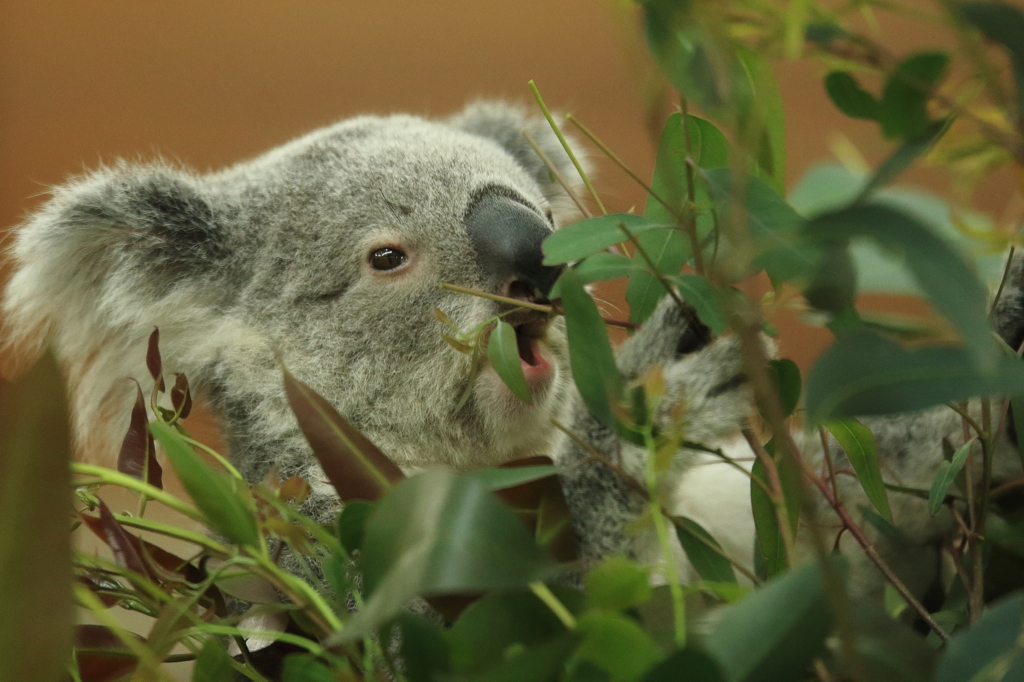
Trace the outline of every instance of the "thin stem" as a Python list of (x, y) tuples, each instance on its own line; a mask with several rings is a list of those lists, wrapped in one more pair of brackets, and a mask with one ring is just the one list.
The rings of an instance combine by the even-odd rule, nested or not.
[(1003, 271), (1001, 279), (994, 297), (992, 303), (989, 313), (990, 319), (995, 311), (1008, 280), (1011, 269), (1016, 248), (1016, 245), (1011, 245), (1009, 249), (1007, 261)]
[(141, 493), (190, 518), (201, 523), (205, 523), (205, 519), (199, 510), (158, 488), (126, 474), (100, 466), (77, 462), (71, 462), (71, 469), (73, 473), (97, 477), (98, 480), (85, 482), (77, 481), (73, 483), (76, 487), (95, 483), (117, 485)]
[(546, 584), (540, 581), (528, 583), (531, 590), (552, 612), (569, 631), (574, 631), (577, 627), (577, 623), (574, 616), (550, 590)]
[(117, 515), (116, 519), (120, 524), (160, 534), (197, 545), (209, 552), (226, 557), (232, 554), (230, 548), (217, 542), (205, 535), (170, 525), (148, 519), (121, 515)]
[(190, 437), (181, 426), (176, 426), (184, 441), (193, 446), (200, 449), (210, 455), (228, 471), (234, 478), (245, 481), (238, 471), (227, 459), (211, 448)]
[(620, 222), (619, 227), (626, 235), (628, 239), (647, 264), (653, 274), (662, 286), (674, 300), (679, 307), (685, 310), (686, 306), (675, 290), (675, 288), (668, 280), (665, 275), (661, 273), (652, 259), (636, 237), (625, 225), (624, 223)]
[(648, 184), (635, 173), (612, 151), (583, 124), (571, 114), (567, 114), (566, 118), (614, 163), (633, 180), (638, 184), (653, 198), (658, 202), (681, 223), (683, 217)]
[[(491, 300), (554, 315), (562, 315), (565, 313), (560, 309), (550, 305), (538, 304), (518, 299), (501, 296), (478, 290), (442, 282), (438, 286), (443, 289)], [(640, 325), (633, 322), (606, 317), (601, 317), (605, 324), (626, 329), (637, 329)]]
[[(692, 213), (682, 224), (690, 240), (696, 273), (704, 275), (705, 271), (703, 256), (696, 229), (696, 223)], [(681, 124), (684, 135), (684, 142), (686, 157), (692, 159), (692, 142), (688, 122), (689, 118), (688, 103), (685, 98), (681, 98)], [(687, 195), (690, 206), (695, 206), (696, 196), (693, 165), (685, 163)]]
[(522, 130), (521, 133), (533, 150), (544, 163), (552, 174), (563, 188), (585, 218), (592, 218), (592, 213), (580, 200), (573, 189), (549, 157), (543, 150), (537, 142), (526, 130)]
[(528, 84), (532, 91), (537, 102), (550, 126), (572, 162), (588, 190), (603, 215), (608, 213), (582, 167), (564, 137), (545, 104), (534, 81), (530, 80)]

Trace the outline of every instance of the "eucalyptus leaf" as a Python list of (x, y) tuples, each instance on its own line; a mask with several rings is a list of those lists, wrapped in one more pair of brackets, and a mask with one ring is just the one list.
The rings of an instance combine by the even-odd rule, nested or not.
[(933, 517), (941, 509), (949, 489), (969, 457), (970, 451), (976, 439), (972, 438), (962, 445), (955, 451), (951, 460), (940, 463), (929, 492), (928, 507), (929, 512)]
[(846, 115), (856, 119), (875, 120), (878, 116), (879, 103), (870, 93), (863, 89), (857, 81), (850, 73), (842, 71), (832, 71), (825, 77), (825, 88), (832, 102)]
[(236, 544), (250, 548), (259, 547), (261, 543), (255, 517), (255, 510), (250, 508), (245, 499), (239, 495), (227, 474), (214, 469), (202, 459), (174, 428), (162, 422), (151, 422), (149, 427), (169, 458), (183, 486), (212, 528)]
[(911, 56), (903, 60), (887, 80), (878, 111), (878, 117), (882, 126), (883, 133), (888, 137), (909, 138), (919, 137), (927, 130), (929, 120), (926, 107), (928, 98), (945, 73), (950, 58), (943, 52), (922, 52)]
[(590, 571), (585, 578), (587, 595), (591, 608), (613, 611), (620, 611), (640, 604), (650, 599), (652, 593), (650, 583), (650, 572), (623, 556), (613, 556), (606, 559)]
[(1013, 395), (1024, 393), (1024, 365), (1017, 357), (997, 357), (993, 375), (983, 375), (978, 369), (973, 357), (965, 349), (943, 346), (926, 346), (912, 351), (869, 330), (861, 330), (841, 337), (821, 355), (808, 374), (805, 402), (808, 422), (813, 426), (833, 417), (891, 414), (916, 410), (948, 402), (989, 395)]
[(513, 511), (490, 492), (486, 484), (472, 477), (435, 469), (419, 474), (397, 485), (378, 502), (366, 525), (360, 559), (367, 598), (366, 606), (354, 616), (340, 636), (346, 640), (365, 635), (400, 611), (412, 597), (469, 593), (522, 586), (551, 576), (557, 566), (545, 548), (539, 547)]
[(929, 122), (921, 133), (902, 142), (890, 155), (885, 158), (857, 197), (856, 201), (862, 201), (877, 189), (888, 184), (911, 165), (917, 158), (925, 154), (938, 140), (946, 131), (951, 123), (951, 119)]
[(720, 297), (713, 284), (703, 276), (691, 274), (683, 274), (672, 278), (682, 299), (694, 307), (700, 320), (711, 329), (716, 336), (721, 334), (729, 324), (722, 306)]
[(817, 216), (806, 224), (804, 231), (808, 239), (824, 244), (842, 243), (855, 237), (869, 238), (893, 253), (900, 255), (936, 309), (955, 326), (974, 357), (980, 370), (990, 372), (994, 370), (997, 350), (988, 325), (986, 305), (986, 291), (966, 261), (952, 246), (915, 218), (899, 210), (879, 205), (855, 205), (842, 210)]
[[(599, 281), (606, 281), (622, 277), (627, 277), (643, 267), (627, 256), (605, 252), (592, 254), (573, 268), (582, 283), (587, 284)], [(561, 297), (560, 281), (556, 281), (549, 295), (550, 299), (557, 299)]]
[(499, 320), (490, 335), (488, 343), (488, 359), (495, 371), (512, 393), (520, 400), (528, 404), (532, 404), (532, 396), (524, 376), (514, 328), (506, 322)]
[(989, 607), (983, 612), (980, 620), (972, 626), (955, 634), (951, 639), (938, 663), (936, 682), (958, 682), (978, 679), (977, 675), (1003, 657), (1015, 656), (1019, 674), (1021, 659), (1024, 655), (1024, 648), (1020, 643), (1024, 618), (1024, 594), (1019, 592)]
[[(750, 494), (758, 548), (765, 561), (765, 572), (767, 576), (778, 576), (790, 566), (780, 528), (775, 506), (770, 497), (753, 479), (761, 480), (766, 486), (770, 485), (764, 465), (760, 460), (754, 462), (751, 472)], [(800, 505), (801, 475), (791, 458), (785, 458), (777, 463), (791, 535), (795, 538), (798, 529)]]
[(699, 524), (694, 520), (684, 517), (672, 517), (677, 536), (690, 562), (702, 580), (723, 583), (736, 583), (736, 577), (731, 564), (722, 552), (719, 543)]
[(310, 654), (292, 654), (284, 658), (283, 667), (281, 678), (283, 682), (336, 682), (337, 679), (328, 667)]
[(625, 616), (609, 613), (589, 612), (578, 619), (578, 629), (586, 635), (576, 654), (580, 659), (590, 661), (607, 670), (615, 680), (630, 682), (637, 680), (664, 657), (661, 651), (635, 621)]
[(756, 165), (757, 175), (780, 194), (785, 193), (786, 139), (785, 114), (778, 84), (770, 64), (761, 53), (744, 47), (737, 47), (736, 54), (748, 79), (753, 101), (753, 111), (761, 131)]
[(551, 476), (556, 476), (564, 471), (561, 467), (550, 465), (541, 465), (510, 468), (493, 468), (483, 469), (472, 472), (472, 476), (483, 483), (491, 490), (500, 490), (517, 486)]
[(615, 421), (612, 411), (610, 396), (617, 396), (621, 390), (621, 381), (605, 326), (594, 301), (584, 289), (577, 275), (571, 270), (565, 270), (560, 279), (562, 286), (562, 305), (565, 311), (566, 329), (570, 351), (570, 361), (574, 380), (581, 396), (595, 417), (609, 427), (614, 427)]
[(827, 421), (824, 426), (836, 439), (842, 447), (855, 471), (857, 478), (870, 502), (889, 523), (893, 523), (893, 518), (880, 468), (877, 447), (873, 433), (853, 417)]
[(777, 359), (769, 361), (769, 367), (777, 387), (784, 416), (788, 417), (792, 415), (799, 403), (802, 387), (801, 373), (796, 363), (788, 359)]
[(56, 360), (48, 353), (15, 384), (0, 378), (0, 491), (0, 614), (0, 679), (14, 681), (29, 680), (46, 682), (66, 679), (66, 664), (71, 658), (73, 612), (71, 554), (68, 532), (71, 480), (69, 470), (70, 443), (64, 385)]
[(673, 223), (655, 222), (643, 216), (623, 213), (605, 215), (578, 221), (556, 231), (546, 238), (542, 246), (545, 265), (557, 265), (585, 258), (602, 251), (611, 246), (629, 240), (622, 229), (623, 224), (633, 235), (640, 235), (653, 230), (663, 234), (671, 231)]
[(193, 670), (192, 682), (231, 682), (234, 678), (234, 670), (231, 659), (221, 642), (216, 638), (210, 638), (203, 647), (197, 656)]
[(738, 603), (723, 608), (714, 628), (704, 639), (705, 648), (715, 659), (729, 682), (789, 682), (800, 678), (809, 664), (823, 649), (825, 640), (832, 630), (833, 617), (826, 599), (820, 567), (814, 563), (806, 563), (769, 582)]

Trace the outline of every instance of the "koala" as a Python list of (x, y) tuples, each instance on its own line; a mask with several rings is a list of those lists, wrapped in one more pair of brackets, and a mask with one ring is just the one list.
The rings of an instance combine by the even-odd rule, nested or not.
[[(451, 117), (434, 121), (409, 115), (361, 116), (318, 130), (224, 170), (201, 175), (163, 162), (112, 164), (56, 187), (50, 200), (19, 228), (10, 253), (16, 269), (3, 297), (7, 343), (26, 359), (51, 344), (67, 371), (79, 449), (91, 456), (112, 456), (124, 434), (135, 391), (128, 377), (145, 377), (145, 341), (158, 326), (165, 370), (185, 373), (221, 418), (233, 460), (248, 481), (258, 482), (271, 470), (304, 477), (314, 487), (307, 509), (324, 522), (333, 519), (339, 503), (297, 425), (282, 388), (281, 364), (319, 393), (406, 472), (433, 467), (469, 470), (546, 453), (564, 467), (563, 484), (585, 561), (625, 552), (656, 565), (661, 559), (649, 533), (630, 531), (645, 502), (620, 477), (557, 429), (552, 421), (564, 424), (642, 482), (647, 456), (592, 418), (572, 383), (563, 321), (524, 309), (510, 314), (532, 403), (517, 400), (488, 365), (474, 373), (471, 359), (448, 346), (433, 313), (438, 308), (460, 329), (470, 329), (511, 308), (504, 303), (442, 289), (441, 282), (524, 301), (545, 301), (561, 269), (544, 265), (540, 243), (574, 215), (572, 201), (522, 135), (529, 133), (564, 178), (576, 173), (547, 122), (507, 103), (480, 102)], [(658, 419), (664, 420), (684, 402), (688, 440), (725, 448), (740, 460), (751, 458), (739, 430), (753, 412), (738, 340), (729, 336), (713, 340), (693, 311), (665, 298), (650, 319), (618, 349), (617, 363), (626, 381), (640, 380), (655, 366), (662, 367), (666, 389)], [(664, 482), (671, 512), (693, 517), (712, 532), (731, 556), (752, 567), (753, 535), (747, 477), (725, 465), (711, 466), (708, 454), (680, 450)], [(942, 458), (941, 438), (960, 431), (959, 417), (945, 409), (872, 423), (894, 480), (926, 487)], [(912, 530), (914, 548), (888, 548), (907, 559), (907, 574), (936, 557), (934, 543), (954, 528), (946, 517)], [(1024, 268), (1018, 266), (997, 318), (997, 328), (1010, 342), (1024, 336)], [(881, 578), (865, 568), (862, 591), (880, 590)], [(816, 438), (806, 438), (809, 457), (821, 458)], [(675, 542), (683, 578), (693, 574)], [(856, 500), (856, 483), (844, 482), (843, 494)]]

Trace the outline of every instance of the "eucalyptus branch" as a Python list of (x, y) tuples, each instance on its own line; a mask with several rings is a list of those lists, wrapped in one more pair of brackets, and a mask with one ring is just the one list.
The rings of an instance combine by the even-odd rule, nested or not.
[(534, 138), (526, 130), (522, 130), (521, 133), (527, 142), (538, 156), (545, 164), (549, 171), (559, 183), (584, 217), (587, 218), (592, 218), (592, 213), (580, 200), (571, 186), (567, 181), (547, 154), (543, 150)]
[(123, 487), (145, 495), (152, 500), (159, 502), (172, 509), (200, 523), (205, 523), (205, 517), (194, 507), (184, 502), (170, 494), (145, 482), (123, 473), (103, 467), (79, 462), (71, 462), (71, 473), (93, 476), (95, 480), (73, 482), (74, 487), (96, 484), (109, 484)]
[(624, 233), (647, 264), (651, 272), (670, 296), (671, 296), (679, 307), (685, 310), (686, 306), (676, 291), (674, 286), (668, 280), (665, 275), (661, 273), (654, 262), (634, 234), (626, 227), (624, 223), (620, 222), (619, 227)]
[(553, 118), (542, 98), (534, 81), (530, 80), (528, 83), (541, 110), (558, 139), (580, 176), (585, 185), (598, 207), (602, 214), (608, 214), (597, 193), (586, 174)]
[[(478, 290), (442, 282), (438, 286), (443, 289), (491, 300), (554, 315), (564, 315), (563, 311), (555, 306), (534, 303), (518, 299), (501, 296)], [(628, 329), (638, 329), (640, 325), (636, 323), (602, 316), (602, 320), (608, 325)]]

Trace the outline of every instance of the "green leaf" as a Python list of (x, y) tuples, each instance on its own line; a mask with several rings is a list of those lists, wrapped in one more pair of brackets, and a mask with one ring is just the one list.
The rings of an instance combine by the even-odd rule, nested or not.
[(954, 454), (951, 461), (941, 461), (929, 492), (928, 507), (929, 513), (933, 516), (940, 510), (950, 487), (966, 462), (973, 444), (976, 439), (972, 438), (957, 449)]
[(805, 36), (807, 40), (815, 43), (823, 48), (828, 49), (835, 40), (848, 36), (848, 32), (832, 22), (812, 22), (807, 25), (805, 31)]
[[(932, 682), (938, 655), (920, 635), (905, 624), (891, 617), (873, 600), (851, 600), (850, 604), (856, 633), (855, 647), (864, 669), (861, 679), (872, 682)], [(843, 679), (852, 677), (848, 674)]]
[(543, 263), (547, 265), (557, 265), (585, 258), (602, 251), (611, 246), (629, 240), (622, 229), (623, 224), (633, 235), (641, 235), (653, 230), (659, 233), (666, 233), (672, 230), (673, 222), (656, 222), (644, 216), (623, 213), (604, 215), (579, 221), (558, 230), (545, 239), (542, 248), (545, 255)]
[(342, 501), (359, 500), (376, 500), (394, 483), (405, 479), (404, 473), (373, 444), (346, 420), (325, 400), (307, 385), (294, 377), (282, 366), (285, 392), (290, 406), (309, 445), (331, 483)]
[(520, 400), (528, 404), (532, 404), (532, 396), (526, 382), (522, 367), (514, 328), (506, 322), (499, 320), (495, 328), (490, 335), (488, 343), (488, 359), (498, 375), (513, 394)]
[[(762, 487), (751, 480), (750, 493), (758, 547), (765, 560), (765, 571), (767, 576), (776, 576), (785, 571), (789, 565), (775, 507), (771, 499)], [(802, 483), (799, 472), (790, 457), (777, 462), (791, 532), (794, 538), (798, 528), (800, 505), (800, 494)], [(759, 460), (754, 463), (751, 472), (751, 476), (770, 486), (764, 464)], [(768, 443), (765, 448), (773, 451)]]
[(713, 284), (703, 276), (691, 274), (684, 274), (671, 278), (683, 300), (693, 306), (702, 322), (709, 327), (716, 336), (721, 334), (729, 324), (722, 307), (720, 297)]
[[(624, 255), (603, 252), (593, 254), (573, 267), (582, 283), (587, 284), (599, 281), (606, 281), (629, 276), (635, 272), (639, 266), (631, 259)], [(549, 295), (550, 299), (557, 299), (561, 297), (560, 284), (557, 280)]]
[(202, 459), (174, 428), (162, 422), (151, 422), (148, 427), (164, 449), (185, 489), (209, 523), (210, 527), (238, 545), (250, 548), (259, 547), (261, 543), (254, 512), (236, 491), (232, 481), (227, 474), (216, 470)]
[(214, 638), (207, 641), (197, 656), (193, 670), (192, 682), (231, 682), (234, 678), (234, 672), (231, 659), (224, 647), (218, 639)]
[(854, 418), (845, 418), (826, 422), (825, 427), (837, 440), (845, 452), (869, 501), (889, 523), (894, 523), (879, 465), (877, 448), (873, 434), (870, 430)]
[(437, 470), (416, 475), (399, 484), (379, 502), (367, 522), (360, 558), (367, 601), (365, 608), (356, 614), (341, 635), (346, 640), (366, 634), (401, 610), (412, 597), (470, 593), (488, 590), (517, 587), (550, 576), (557, 566), (546, 550), (539, 547), (513, 511), (490, 492), (485, 484), (473, 477)]
[(14, 385), (0, 378), (0, 491), (0, 602), (0, 680), (54, 682), (67, 679), (66, 666), (71, 657), (73, 612), (71, 556), (68, 529), (70, 506), (69, 439), (65, 392), (58, 365), (48, 353)]
[(400, 613), (395, 620), (400, 632), (400, 654), (404, 667), (405, 679), (409, 682), (434, 682), (435, 675), (445, 673), (451, 670), (451, 663), (448, 644), (445, 631), (437, 624), (421, 616), (410, 613)]
[[(447, 633), (454, 669), (460, 671), (487, 669), (501, 662), (510, 648), (527, 649), (564, 635), (567, 631), (561, 621), (530, 591), (518, 590), (490, 593), (469, 606)], [(584, 600), (581, 593), (563, 586), (553, 585), (551, 589), (558, 599), (573, 613), (581, 612)]]
[(435, 682), (551, 682), (558, 679), (566, 666), (566, 662), (572, 654), (581, 637), (575, 633), (567, 633), (526, 649), (511, 648), (501, 662), (483, 671), (459, 674), (436, 674), (434, 678)]
[(832, 71), (825, 77), (825, 88), (830, 98), (837, 108), (851, 118), (870, 120), (876, 120), (878, 116), (879, 102), (868, 92), (861, 87), (857, 81), (850, 73), (842, 71)]
[(727, 682), (720, 668), (711, 656), (699, 649), (684, 648), (676, 651), (656, 666), (644, 676), (642, 682), (680, 682), (680, 672), (685, 670), (685, 682)]
[(741, 602), (723, 608), (717, 624), (704, 640), (705, 648), (716, 660), (728, 681), (787, 682), (801, 678), (810, 662), (822, 651), (826, 637), (831, 633), (833, 619), (824, 591), (820, 566), (808, 562), (769, 582)]
[(691, 115), (687, 118), (692, 131), (691, 141), (699, 135), (699, 146), (695, 147), (695, 159), (699, 168), (706, 169), (724, 168), (729, 167), (729, 144), (727, 139), (716, 126), (707, 120), (696, 116)]
[(471, 475), (486, 485), (490, 490), (495, 491), (517, 486), (551, 476), (556, 476), (564, 472), (561, 467), (550, 465), (540, 465), (536, 466), (526, 466), (511, 468), (494, 468), (482, 469), (472, 472)]
[[(697, 522), (685, 517), (672, 517), (677, 536), (690, 562), (701, 578), (706, 581), (736, 584), (736, 578), (730, 563), (721, 552), (721, 545)], [(718, 552), (711, 548), (718, 548)]]
[(1022, 661), (1024, 650), (1020, 643), (1024, 618), (1024, 594), (1019, 593), (985, 609), (980, 620), (971, 627), (954, 634), (939, 661), (935, 682), (957, 682), (984, 679), (977, 676), (984, 670), (990, 670), (999, 663), (1014, 665), (1017, 675), (985, 679), (1019, 680), (1024, 668)]
[(338, 538), (345, 550), (351, 554), (361, 548), (364, 536), (366, 523), (374, 507), (374, 503), (359, 500), (345, 503), (338, 518), (337, 527)]
[(760, 52), (738, 46), (736, 54), (746, 74), (753, 99), (754, 114), (759, 121), (761, 130), (761, 136), (757, 158), (757, 175), (780, 194), (785, 193), (786, 141), (785, 116), (779, 87), (772, 69), (766, 58)]
[(617, 396), (621, 390), (621, 380), (604, 323), (594, 301), (584, 289), (577, 275), (570, 270), (565, 270), (560, 279), (562, 286), (562, 305), (565, 311), (566, 329), (570, 350), (570, 361), (574, 380), (581, 396), (595, 417), (607, 426), (614, 429), (615, 421), (611, 407), (610, 396)]
[(997, 348), (991, 336), (986, 309), (986, 291), (966, 261), (952, 246), (915, 218), (899, 210), (879, 205), (855, 205), (840, 211), (820, 215), (807, 223), (804, 230), (808, 239), (824, 244), (841, 243), (857, 237), (871, 239), (892, 253), (900, 255), (936, 309), (956, 327), (983, 372), (994, 371)]
[(856, 273), (847, 242), (827, 243), (823, 247), (821, 257), (814, 274), (803, 294), (808, 303), (815, 308), (832, 313), (838, 317), (854, 306), (856, 295)]
[(1024, 365), (1017, 357), (998, 357), (993, 375), (985, 376), (979, 372), (972, 356), (964, 349), (932, 345), (910, 351), (868, 329), (842, 336), (820, 356), (808, 376), (805, 401), (808, 423), (813, 426), (833, 417), (890, 414), (916, 410), (948, 402), (957, 402), (973, 397), (991, 395), (1012, 395), (1024, 393)]
[(944, 75), (949, 59), (945, 53), (937, 52), (923, 52), (907, 57), (887, 79), (878, 111), (878, 117), (882, 126), (882, 131), (887, 137), (900, 138), (912, 138), (920, 136), (926, 131), (929, 121), (926, 105), (929, 97)]
[(651, 596), (650, 577), (649, 572), (624, 556), (612, 556), (591, 570), (585, 577), (586, 588), (590, 606), (594, 608), (612, 611), (620, 611), (647, 601)]
[(1012, 61), (1017, 93), (1017, 111), (1019, 117), (1024, 111), (1024, 13), (1020, 8), (1004, 2), (962, 2), (955, 7), (965, 19), (982, 31), (987, 39), (1001, 44), (1007, 51)]
[(282, 682), (336, 682), (336, 678), (328, 667), (309, 654), (292, 654), (284, 658), (282, 677)]
[(769, 366), (778, 391), (784, 416), (791, 416), (799, 403), (802, 386), (802, 381), (799, 367), (790, 359), (778, 359), (769, 361)]
[(628, 682), (638, 679), (664, 657), (661, 651), (634, 620), (617, 614), (590, 612), (578, 619), (578, 629), (586, 635), (577, 652), (579, 659), (593, 662), (608, 671), (613, 679)]
[(1024, 467), (1024, 395), (1016, 395), (1011, 400), (1011, 407), (1013, 423), (1017, 436), (1017, 449), (1018, 455), (1021, 460), (1022, 467)]
[[(764, 268), (769, 275), (775, 279), (790, 282), (809, 278), (818, 264), (820, 248), (803, 243), (799, 229), (804, 223), (803, 218), (773, 189), (759, 178), (747, 178), (745, 196), (748, 229), (758, 251), (753, 263), (755, 267)], [(729, 221), (732, 202), (732, 174), (729, 168), (720, 168), (700, 172), (708, 184), (720, 224)]]

